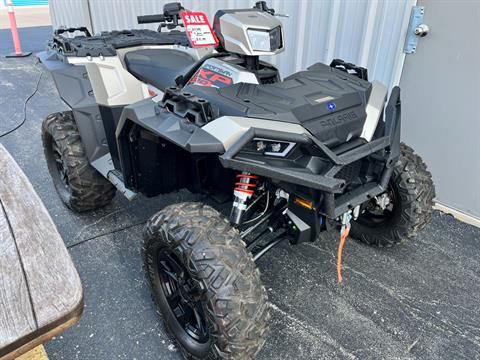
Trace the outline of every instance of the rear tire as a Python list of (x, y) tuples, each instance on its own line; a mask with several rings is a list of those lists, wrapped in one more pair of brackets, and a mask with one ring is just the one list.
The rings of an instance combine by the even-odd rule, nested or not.
[(116, 188), (95, 169), (89, 164), (72, 111), (67, 111), (49, 115), (42, 123), (42, 138), (45, 156), (50, 174), (58, 194), (67, 207), (75, 211), (80, 212), (97, 209), (109, 204), (115, 195)]
[(268, 328), (269, 311), (266, 291), (260, 280), (260, 274), (238, 233), (217, 211), (210, 207), (199, 203), (181, 203), (169, 206), (154, 215), (146, 225), (144, 239), (144, 263), (154, 299), (165, 322), (167, 330), (174, 336), (182, 353), (189, 359), (250, 359), (260, 350), (264, 343)]
[(413, 149), (402, 143), (400, 156), (394, 167), (388, 190), (393, 198), (393, 209), (384, 216), (372, 215), (369, 210), (365, 210), (356, 221), (352, 222), (351, 236), (367, 244), (382, 247), (388, 247), (415, 237), (430, 219), (433, 211), (433, 199), (435, 195), (435, 190), (431, 174), (420, 157), (414, 153)]

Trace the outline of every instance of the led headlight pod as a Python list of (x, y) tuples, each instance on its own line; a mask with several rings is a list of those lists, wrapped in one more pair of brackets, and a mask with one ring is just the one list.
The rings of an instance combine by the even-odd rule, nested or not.
[(247, 32), (251, 45), (253, 50), (258, 51), (262, 51), (269, 52), (271, 51), (270, 42), (270, 37), (269, 32), (261, 30), (256, 30), (248, 29)]
[(270, 39), (271, 51), (275, 51), (283, 47), (282, 34), (281, 28), (280, 25), (269, 32)]
[(248, 29), (247, 32), (251, 46), (254, 51), (258, 51), (271, 52), (275, 51), (282, 47), (281, 31), (281, 27), (277, 27), (269, 31), (267, 30)]
[(287, 156), (292, 149), (296, 144), (292, 142), (276, 141), (275, 140), (261, 139), (257, 138), (253, 140), (253, 147), (257, 153), (261, 153), (264, 155), (283, 157)]

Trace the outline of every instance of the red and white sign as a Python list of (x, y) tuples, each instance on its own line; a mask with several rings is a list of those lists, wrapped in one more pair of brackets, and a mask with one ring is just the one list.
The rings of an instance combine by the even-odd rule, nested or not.
[(218, 46), (218, 40), (213, 32), (207, 17), (205, 13), (199, 12), (189, 12), (183, 11), (181, 14), (185, 28), (191, 44), (193, 47)]

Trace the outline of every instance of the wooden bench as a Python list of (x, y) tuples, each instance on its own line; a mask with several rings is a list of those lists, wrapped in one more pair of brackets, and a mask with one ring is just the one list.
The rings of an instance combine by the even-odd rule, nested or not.
[(4, 147), (0, 144), (0, 360), (14, 359), (64, 331), (80, 318), (83, 308), (83, 293), (80, 279), (65, 245), (45, 207), (25, 175)]

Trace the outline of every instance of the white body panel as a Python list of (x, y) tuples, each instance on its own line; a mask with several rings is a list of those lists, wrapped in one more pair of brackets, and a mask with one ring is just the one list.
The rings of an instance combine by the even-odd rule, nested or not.
[(212, 48), (206, 48), (196, 49), (175, 45), (167, 45), (163, 46), (142, 46), (117, 49), (117, 56), (111, 56), (105, 57), (101, 56), (95, 57), (68, 57), (68, 63), (74, 65), (85, 65), (89, 78), (91, 82), (96, 101), (98, 104), (112, 107), (131, 104), (150, 96), (146, 84), (140, 81), (127, 71), (123, 60), (126, 53), (132, 51), (142, 49), (173, 49), (187, 52), (195, 58), (199, 59), (209, 52), (213, 51)]
[(360, 136), (361, 137), (368, 141), (372, 139), (383, 111), (386, 99), (387, 93), (387, 89), (384, 85), (377, 81), (372, 82), (372, 90), (366, 108), (366, 112), (367, 116), (365, 122), (362, 132)]
[(280, 131), (289, 133), (302, 134), (307, 132), (301, 125), (297, 124), (254, 118), (228, 116), (224, 116), (210, 122), (201, 128), (216, 138), (221, 141), (226, 151), (235, 143), (239, 140), (242, 135), (248, 131), (251, 127), (262, 129), (276, 131)]

